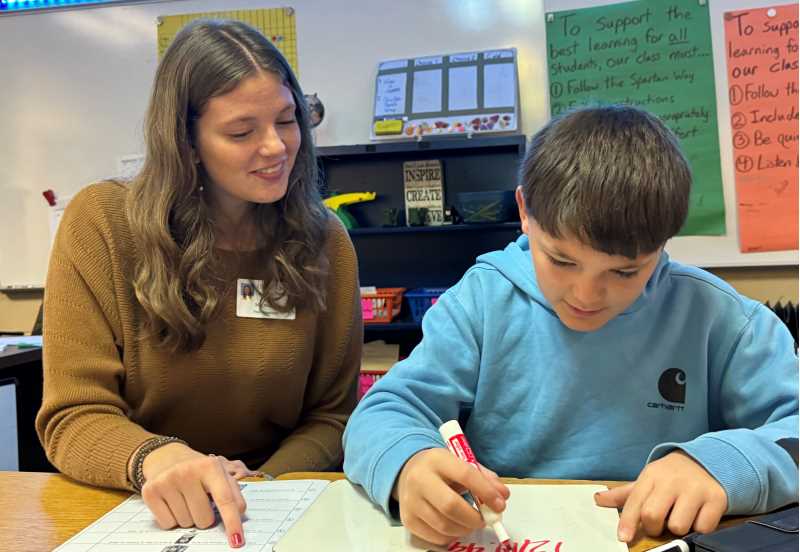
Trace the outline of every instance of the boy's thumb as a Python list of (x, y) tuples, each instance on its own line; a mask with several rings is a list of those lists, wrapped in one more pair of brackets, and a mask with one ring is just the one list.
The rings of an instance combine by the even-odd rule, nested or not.
[(624, 505), (633, 487), (633, 483), (629, 483), (606, 491), (595, 493), (594, 497), (597, 505), (603, 507), (607, 507), (622, 508)]

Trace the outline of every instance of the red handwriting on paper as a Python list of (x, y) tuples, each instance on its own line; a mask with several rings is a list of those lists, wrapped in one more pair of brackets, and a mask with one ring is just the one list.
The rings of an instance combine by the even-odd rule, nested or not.
[(562, 547), (563, 541), (539, 540), (533, 541), (526, 539), (520, 542), (512, 541), (505, 544), (500, 543), (493, 549), (487, 549), (485, 546), (474, 543), (463, 543), (457, 540), (450, 544), (447, 550), (449, 552), (566, 552)]
[(478, 545), (474, 543), (462, 544), (460, 541), (456, 540), (447, 548), (448, 552), (486, 552), (486, 548), (484, 546)]

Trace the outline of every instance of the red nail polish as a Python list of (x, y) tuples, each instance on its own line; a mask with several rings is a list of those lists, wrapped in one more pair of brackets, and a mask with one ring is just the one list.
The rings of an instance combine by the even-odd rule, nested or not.
[(239, 533), (234, 533), (231, 537), (231, 545), (234, 547), (241, 547), (243, 544), (243, 539), (241, 534)]

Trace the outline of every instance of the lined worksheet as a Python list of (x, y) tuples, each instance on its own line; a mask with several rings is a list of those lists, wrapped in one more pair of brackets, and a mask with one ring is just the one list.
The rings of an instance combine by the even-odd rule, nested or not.
[[(159, 529), (154, 518), (139, 495), (135, 494), (55, 550), (59, 552), (229, 552), (230, 548), (221, 523), (206, 530), (178, 528), (168, 531)], [(239, 483), (247, 505), (244, 523), (245, 546), (237, 550), (257, 552), (271, 552), (275, 543), (302, 515), (327, 486), (329, 482), (322, 480), (294, 480)]]

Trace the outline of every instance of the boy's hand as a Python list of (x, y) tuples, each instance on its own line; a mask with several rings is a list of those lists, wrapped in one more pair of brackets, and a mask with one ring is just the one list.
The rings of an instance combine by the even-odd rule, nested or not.
[(400, 473), (392, 495), (399, 501), (401, 521), (411, 533), (431, 543), (445, 545), (456, 539), (484, 526), (482, 515), (460, 495), (467, 490), (498, 513), (503, 511), (510, 492), (494, 472), (482, 467), (483, 474), (442, 447), (419, 451), (407, 461)]
[(698, 463), (683, 451), (674, 451), (646, 466), (635, 482), (594, 495), (598, 506), (622, 508), (618, 530), (618, 539), (629, 543), (635, 535), (640, 521), (646, 534), (652, 536), (660, 535), (666, 527), (675, 535), (684, 535), (692, 529), (702, 533), (712, 532), (716, 527), (727, 508), (727, 495), (719, 483)]
[(246, 505), (236, 480), (252, 474), (243, 463), (230, 461), (220, 456), (207, 456), (179, 443), (171, 443), (153, 451), (145, 457), (143, 468), (146, 480), (141, 493), (143, 500), (155, 517), (158, 524), (162, 529), (170, 529), (177, 526), (207, 528), (215, 523), (215, 516), (210, 500), (214, 501), (223, 523), (231, 547), (241, 547), (244, 543), (242, 520)]

